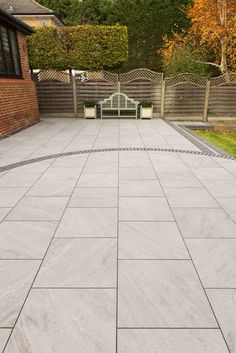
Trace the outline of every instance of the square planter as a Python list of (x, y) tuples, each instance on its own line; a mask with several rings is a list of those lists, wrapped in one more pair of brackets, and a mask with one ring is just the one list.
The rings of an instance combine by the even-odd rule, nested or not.
[(141, 104), (140, 109), (140, 119), (152, 119), (153, 117), (153, 106), (149, 107), (143, 107)]
[(97, 117), (97, 108), (96, 106), (92, 107), (88, 107), (84, 106), (84, 118), (87, 119), (96, 119)]

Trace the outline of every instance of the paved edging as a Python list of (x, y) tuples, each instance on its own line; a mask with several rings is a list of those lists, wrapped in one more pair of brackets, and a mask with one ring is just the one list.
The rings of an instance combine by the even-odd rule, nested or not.
[(166, 152), (179, 153), (196, 155), (214, 157), (233, 160), (236, 160), (236, 157), (211, 152), (207, 152), (188, 150), (177, 149), (159, 148), (148, 148), (142, 147), (138, 148), (132, 147), (125, 148), (109, 148), (97, 149), (81, 150), (63, 153), (61, 153), (45, 156), (40, 157), (15, 163), (0, 167), (0, 173), (9, 170), (26, 165), (46, 160), (76, 155), (85, 154), (95, 153), (108, 152), (131, 151), (157, 152)]
[[(202, 151), (204, 152), (211, 153), (213, 152), (220, 155), (225, 156), (232, 157), (232, 156), (203, 138), (197, 134), (192, 130), (191, 130), (189, 126), (181, 125), (177, 125), (170, 121), (166, 120), (164, 121), (192, 143)], [(197, 128), (197, 125), (195, 125), (194, 128)]]

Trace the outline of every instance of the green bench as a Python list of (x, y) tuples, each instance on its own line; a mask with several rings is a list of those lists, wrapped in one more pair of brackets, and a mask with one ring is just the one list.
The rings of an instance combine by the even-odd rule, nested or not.
[(99, 102), (99, 103), (101, 110), (101, 120), (105, 117), (127, 118), (132, 118), (130, 117), (137, 119), (138, 117), (138, 110), (139, 102), (129, 98), (126, 94), (122, 93), (114, 93), (108, 98), (104, 100)]

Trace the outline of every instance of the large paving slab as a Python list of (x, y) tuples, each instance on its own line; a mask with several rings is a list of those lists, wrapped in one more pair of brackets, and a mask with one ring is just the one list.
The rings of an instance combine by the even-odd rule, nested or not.
[(115, 308), (115, 290), (82, 290), (74, 289), (58, 290), (48, 289), (46, 290), (34, 290), (32, 291), (19, 319), (5, 351), (7, 353), (39, 353), (43, 352), (72, 353), (79, 351), (81, 352), (102, 353), (115, 353), (116, 341)]
[(129, 330), (119, 330), (118, 339), (118, 353), (141, 353), (145, 352), (152, 353), (203, 353), (228, 353), (228, 350), (220, 331), (208, 329), (204, 330), (194, 329), (178, 329), (180, 330), (172, 329), (153, 330), (148, 329), (142, 330), (137, 330), (133, 329)]
[[(54, 154), (89, 150), (85, 153), (59, 157), (54, 155), (49, 159), (18, 167), (0, 174), (0, 353), (13, 353), (88, 353), (230, 353), (236, 353), (235, 312), (236, 192), (235, 161), (190, 153), (178, 153), (179, 148), (193, 153), (200, 150), (160, 118), (150, 121), (116, 120), (46, 119), (39, 124), (0, 141), (0, 166)], [(134, 149), (144, 147), (167, 149), (144, 151)], [(126, 151), (112, 150), (125, 147)]]

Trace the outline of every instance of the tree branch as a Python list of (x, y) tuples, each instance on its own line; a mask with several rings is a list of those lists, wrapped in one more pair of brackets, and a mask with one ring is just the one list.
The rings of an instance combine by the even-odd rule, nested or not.
[(221, 70), (221, 65), (210, 62), (201, 61), (199, 60), (193, 59), (189, 57), (188, 57), (190, 60), (196, 62), (201, 63), (207, 65), (209, 65), (220, 68)]

